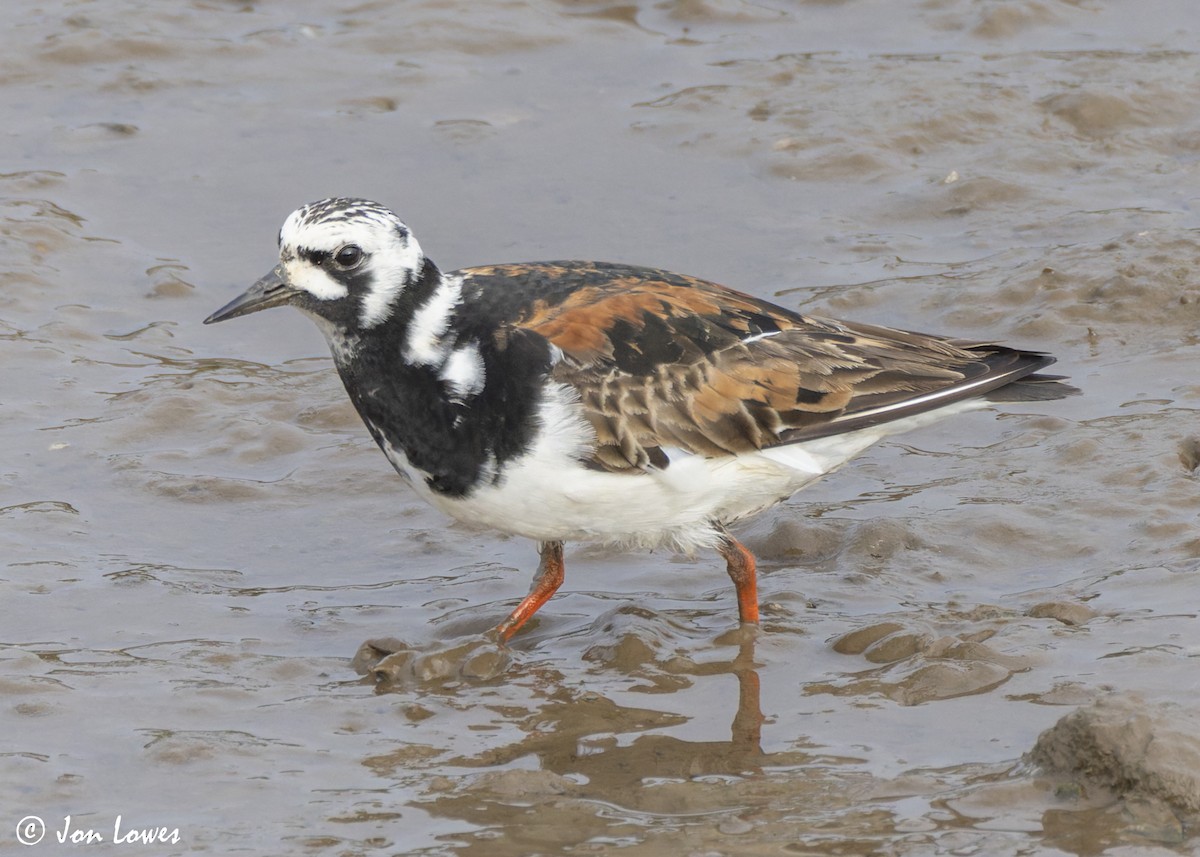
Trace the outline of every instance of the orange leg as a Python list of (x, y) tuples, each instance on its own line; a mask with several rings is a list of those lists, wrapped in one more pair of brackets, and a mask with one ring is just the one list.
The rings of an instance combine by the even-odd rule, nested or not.
[(759, 619), (755, 558), (750, 551), (727, 532), (723, 532), (721, 540), (718, 544), (718, 550), (727, 563), (727, 571), (734, 584), (737, 596), (740, 622), (758, 625)]
[[(565, 575), (563, 555), (563, 543), (559, 541), (543, 542), (539, 547), (540, 559), (539, 568), (529, 593), (512, 612), (495, 630), (501, 642), (507, 642), (528, 620), (536, 611), (548, 601), (563, 583)], [(753, 559), (750, 566), (753, 570)]]

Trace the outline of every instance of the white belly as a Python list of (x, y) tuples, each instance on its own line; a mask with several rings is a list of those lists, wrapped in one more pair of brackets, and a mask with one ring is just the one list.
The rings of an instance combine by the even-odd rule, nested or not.
[(388, 458), (425, 500), (457, 520), (541, 541), (587, 541), (626, 546), (663, 547), (686, 552), (713, 545), (717, 538), (712, 522), (728, 523), (760, 512), (833, 470), (885, 436), (923, 425), (949, 413), (984, 405), (976, 400), (904, 420), (845, 434), (734, 456), (713, 459), (669, 449), (670, 467), (633, 474), (619, 474), (588, 469), (579, 462), (590, 447), (591, 429), (574, 406), (572, 390), (550, 389), (540, 411), (543, 429), (533, 447), (524, 455), (507, 463), (499, 481), (482, 484), (465, 497), (446, 497), (429, 489), (421, 472), (413, 469), (401, 451), (385, 448)]

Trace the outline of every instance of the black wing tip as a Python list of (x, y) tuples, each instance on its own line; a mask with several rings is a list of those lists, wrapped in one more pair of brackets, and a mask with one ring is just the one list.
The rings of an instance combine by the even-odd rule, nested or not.
[(1067, 382), (1068, 376), (1061, 375), (1031, 374), (1011, 382), (988, 393), (985, 398), (991, 402), (1024, 402), (1057, 400), (1083, 394), (1083, 390)]
[(1004, 353), (1015, 359), (1014, 367), (1006, 373), (1010, 379), (981, 395), (985, 400), (991, 402), (1024, 402), (1056, 400), (1083, 394), (1081, 389), (1067, 382), (1069, 376), (1057, 374), (1046, 374), (1039, 371), (1057, 362), (1057, 358), (1045, 352), (1003, 349)]
[(988, 366), (984, 374), (972, 381), (946, 388), (938, 394), (918, 396), (906, 401), (902, 400), (891, 406), (833, 416), (826, 422), (786, 431), (779, 436), (781, 445), (868, 428), (939, 409), (966, 400), (975, 398), (988, 402), (1028, 402), (1057, 400), (1081, 394), (1082, 390), (1064, 382), (1067, 376), (1039, 374), (1038, 370), (1056, 362), (1056, 358), (1048, 354), (987, 345), (979, 351), (980, 361)]

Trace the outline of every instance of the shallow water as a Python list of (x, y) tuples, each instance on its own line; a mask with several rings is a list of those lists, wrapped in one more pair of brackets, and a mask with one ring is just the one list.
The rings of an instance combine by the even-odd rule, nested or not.
[[(0, 851), (23, 816), (39, 815), (50, 829), (33, 853), (60, 853), (55, 832), (96, 830), (111, 851), (113, 827), (179, 829), (180, 841), (154, 853), (353, 854), (1006, 854), (1192, 853), (1192, 820), (1057, 783), (1022, 760), (1040, 733), (1069, 711), (1111, 690), (1137, 691), (1146, 702), (1197, 706), (1200, 408), (1197, 32), (1192, 3), (929, 0), (420, 3), (55, 2), (16, 10), (1, 37), (0, 340), (4, 358), (0, 516)], [(397, 209), (441, 266), (570, 257), (640, 262), (697, 274), (807, 311), (1051, 350), (1085, 396), (974, 413), (895, 439), (742, 530), (762, 560), (763, 633), (738, 633), (733, 594), (718, 560), (569, 549), (567, 585), (505, 654), (477, 640), (525, 591), (537, 558), (532, 544), (453, 526), (404, 491), (346, 403), (318, 333), (298, 313), (270, 313), (208, 329), (199, 320), (271, 266), (277, 225), (298, 203), (332, 194), (371, 196)], [(379, 688), (350, 663), (362, 641), (386, 638), (407, 656)]]

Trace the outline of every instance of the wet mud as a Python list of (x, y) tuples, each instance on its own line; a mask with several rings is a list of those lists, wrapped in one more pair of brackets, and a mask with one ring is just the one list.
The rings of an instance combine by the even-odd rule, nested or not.
[[(59, 0), (14, 10), (0, 41), (0, 251), (0, 428), (0, 852), (59, 853), (64, 827), (98, 834), (87, 854), (126, 853), (113, 828), (179, 830), (157, 853), (331, 854), (1142, 855), (1195, 854), (1200, 456), (1197, 26), (1191, 2), (772, 2), (255, 3), (99, 4)], [(1048, 350), (1085, 394), (1065, 401), (996, 406), (895, 438), (737, 532), (760, 559), (761, 630), (738, 629), (735, 599), (719, 557), (613, 553), (569, 544), (564, 588), (506, 648), (486, 635), (526, 591), (538, 559), (533, 544), (449, 523), (404, 490), (346, 402), (319, 335), (298, 313), (268, 313), (213, 328), (200, 320), (272, 266), (279, 222), (301, 202), (333, 194), (370, 196), (398, 210), (442, 267), (569, 257), (654, 265), (708, 278), (806, 312)], [(31, 815), (46, 826), (36, 847), (20, 848)]]

